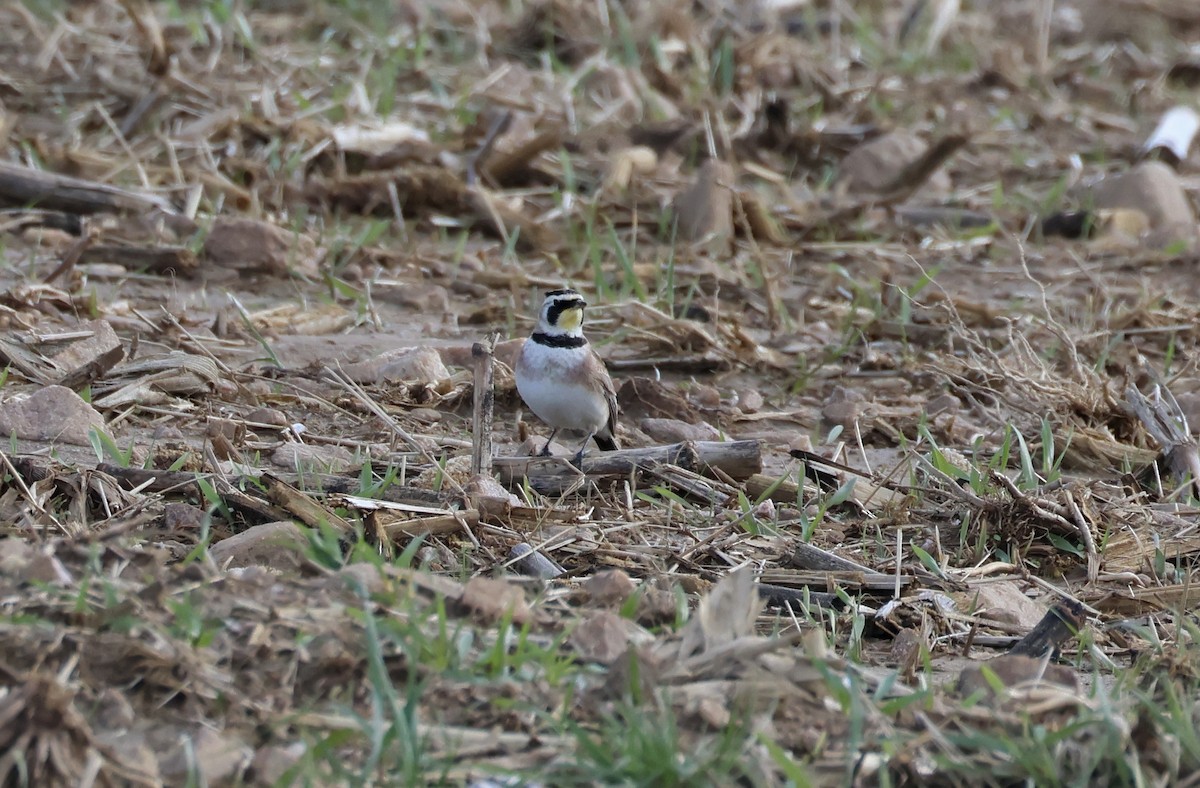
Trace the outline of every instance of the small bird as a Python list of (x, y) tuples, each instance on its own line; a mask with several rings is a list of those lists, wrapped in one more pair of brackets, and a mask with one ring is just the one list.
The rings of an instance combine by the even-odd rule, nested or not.
[(547, 291), (541, 310), (537, 326), (522, 348), (515, 367), (516, 386), (523, 400), (535, 414), (554, 429), (541, 452), (541, 456), (549, 456), (550, 443), (560, 430), (587, 434), (573, 461), (579, 466), (589, 441), (594, 438), (601, 451), (617, 450), (615, 431), (618, 410), (614, 385), (604, 363), (589, 344), (582, 331), (585, 302), (580, 293), (570, 289)]

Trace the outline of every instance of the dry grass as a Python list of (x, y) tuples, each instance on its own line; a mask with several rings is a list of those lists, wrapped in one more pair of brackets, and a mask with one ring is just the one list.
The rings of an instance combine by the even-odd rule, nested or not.
[[(46, 435), (14, 434), (0, 455), (0, 784), (466, 784), (486, 776), (527, 784), (1183, 784), (1200, 771), (1196, 505), (1195, 446), (1180, 420), (1200, 398), (1193, 245), (1040, 238), (1036, 218), (1068, 206), (1073, 181), (1128, 168), (1157, 117), (1179, 100), (1200, 18), (1187, 2), (1121, 2), (1120, 24), (1081, 2), (998, 3), (952, 15), (946, 2), (907, 19), (889, 3), (810, 5), (629, 2), (157, 3), (9, 4), (0, 10), (0, 121), (11, 166), (0, 170), (2, 410), (57, 383), (83, 396), (104, 420), (73, 444), (57, 432), (63, 412), (40, 416)], [(643, 450), (634, 464), (594, 457), (583, 473), (497, 458), (498, 481), (472, 473), (473, 423), (483, 423), (500, 458), (524, 455), (536, 422), (518, 422), (509, 341), (496, 345), (494, 423), (477, 412), (471, 343), (526, 335), (541, 292), (570, 283), (589, 294), (589, 332), (618, 379), (623, 444)], [(850, 150), (895, 129), (929, 141), (925, 155), (898, 162), (878, 195), (846, 193), (837, 176)], [(971, 667), (1011, 647), (1043, 658), (1014, 675)], [(1197, 165), (1185, 159), (1177, 171), (1192, 198)], [(412, 346), (387, 372), (371, 358)]]

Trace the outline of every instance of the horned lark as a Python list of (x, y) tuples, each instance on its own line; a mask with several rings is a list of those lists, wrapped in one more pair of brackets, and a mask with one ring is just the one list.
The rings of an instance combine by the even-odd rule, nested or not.
[(554, 429), (541, 452), (541, 456), (548, 456), (550, 443), (560, 430), (587, 434), (574, 459), (575, 464), (579, 464), (590, 439), (594, 438), (600, 450), (611, 451), (618, 448), (615, 436), (617, 405), (614, 386), (603, 362), (589, 344), (582, 331), (585, 302), (578, 292), (568, 289), (548, 291), (542, 306), (536, 329), (523, 345), (515, 367), (516, 386), (523, 400), (534, 413)]

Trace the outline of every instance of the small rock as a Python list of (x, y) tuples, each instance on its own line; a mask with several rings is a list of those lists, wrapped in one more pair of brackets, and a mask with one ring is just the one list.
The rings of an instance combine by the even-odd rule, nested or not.
[(751, 514), (760, 521), (775, 521), (778, 515), (774, 501), (770, 498), (766, 498), (754, 507)]
[(478, 576), (470, 579), (466, 584), (459, 602), (465, 608), (489, 623), (499, 621), (508, 615), (514, 623), (522, 625), (532, 622), (533, 614), (525, 598), (524, 592), (520, 587), (503, 580)]
[(700, 384), (692, 388), (689, 394), (689, 399), (699, 407), (714, 409), (721, 405), (721, 396), (720, 391), (715, 387), (710, 385)]
[(834, 388), (822, 410), (822, 417), (825, 423), (832, 425), (841, 425), (849, 429), (862, 415), (865, 398), (861, 392), (844, 387), (839, 386)]
[(940, 452), (943, 459), (951, 466), (963, 475), (964, 478), (969, 478), (974, 468), (970, 460), (962, 453), (950, 447), (941, 447)]
[(227, 570), (227, 574), (240, 582), (241, 588), (248, 590), (260, 590), (265, 591), (271, 587), (279, 581), (280, 572), (261, 565), (253, 565), (245, 567), (235, 567)]
[(723, 697), (711, 695), (702, 697), (696, 702), (694, 711), (697, 717), (712, 731), (722, 731), (726, 730), (732, 718), (732, 713), (729, 708), (729, 702)]
[(431, 283), (419, 283), (403, 282), (393, 286), (386, 286), (382, 283), (376, 283), (372, 289), (373, 297), (418, 311), (425, 315), (450, 315), (450, 298), (447, 289), (443, 286)]
[[(172, 742), (163, 742), (165, 746), (159, 751), (159, 768), (168, 783), (183, 784), (192, 776), (204, 785), (229, 783), (249, 765), (253, 752), (238, 736), (227, 732), (218, 732), (207, 727), (200, 727), (194, 731), (176, 736)], [(193, 770), (198, 770), (198, 774), (193, 775)]]
[(949, 595), (962, 610), (974, 609), (978, 617), (1017, 625), (1029, 630), (1033, 629), (1043, 618), (1046, 612), (1043, 606), (1029, 597), (1020, 589), (1018, 580), (998, 580), (996, 581), (977, 585), (964, 592), (953, 592)]
[(765, 402), (761, 393), (754, 389), (745, 389), (739, 392), (738, 403), (739, 408), (743, 413), (750, 414), (759, 412), (763, 407)]
[(300, 740), (287, 745), (267, 745), (257, 749), (250, 766), (250, 784), (264, 786), (274, 786), (280, 784), (287, 772), (298, 764), (307, 751), (307, 745)]
[(337, 473), (347, 470), (353, 464), (354, 454), (344, 447), (333, 445), (312, 445), (296, 443), (284, 443), (272, 453), (271, 460), (277, 465), (299, 472), (312, 472)]
[(49, 585), (69, 585), (73, 583), (73, 577), (61, 561), (54, 554), (38, 549), (24, 568), (21, 578), (23, 581)]
[(92, 430), (103, 430), (105, 423), (104, 418), (89, 404), (73, 391), (63, 386), (52, 385), (41, 388), (27, 394), (19, 394), (0, 404), (0, 437), (14, 436), (19, 439), (68, 443), (86, 446), (90, 444), (90, 434)]
[(184, 433), (177, 425), (165, 423), (157, 426), (154, 431), (153, 436), (156, 443), (161, 442), (182, 440), (184, 437)]
[(291, 521), (278, 521), (255, 526), (211, 545), (209, 549), (209, 554), (217, 566), (233, 568), (255, 566), (263, 566), (282, 571), (296, 571), (308, 564), (304, 554), (308, 547), (308, 540), (302, 528)]
[(360, 283), (367, 277), (368, 271), (368, 264), (364, 261), (350, 261), (341, 269), (341, 278), (347, 282), (354, 284)]
[(1078, 690), (1078, 681), (1074, 671), (1067, 667), (1051, 663), (1043, 666), (1042, 660), (1016, 654), (1006, 654), (980, 664), (969, 666), (961, 672), (956, 688), (961, 697), (969, 697), (981, 691), (985, 697), (993, 697), (991, 685), (983, 675), (984, 666), (994, 673), (1004, 687), (1009, 688), (1019, 684), (1037, 680), (1041, 683), (1051, 684), (1072, 690)]
[(703, 422), (691, 424), (675, 419), (649, 418), (641, 420), (639, 427), (654, 440), (665, 443), (673, 443), (687, 441), (713, 441), (720, 440), (721, 436), (720, 432), (710, 425)]
[(452, 480), (460, 485), (466, 485), (470, 479), (471, 463), (471, 457), (467, 455), (460, 455), (448, 459), (442, 468), (432, 467), (423, 471), (411, 480), (410, 484), (415, 487), (428, 490), (449, 488), (448, 480)]
[(1179, 394), (1176, 398), (1181, 409), (1188, 422), (1193, 428), (1200, 427), (1200, 391), (1193, 391)]
[(519, 498), (511, 493), (493, 477), (485, 475), (476, 475), (463, 487), (472, 508), (477, 508), (480, 512), (493, 516), (503, 516), (508, 514), (512, 507), (522, 506), (522, 502)]
[(639, 599), (635, 616), (638, 623), (644, 626), (651, 627), (666, 624), (675, 620), (677, 615), (676, 602), (676, 597), (671, 591), (660, 588), (647, 588)]
[(113, 687), (108, 687), (102, 691), (96, 701), (92, 719), (93, 724), (105, 729), (129, 729), (138, 721), (138, 716), (128, 699), (118, 690)]
[(268, 396), (272, 394), (272, 385), (266, 381), (262, 380), (251, 380), (243, 384), (243, 387), (246, 392), (254, 397), (259, 398)]
[[(910, 132), (897, 130), (858, 145), (843, 159), (839, 167), (838, 188), (852, 194), (877, 194), (889, 186), (904, 168), (924, 155), (928, 147), (924, 141)], [(948, 174), (939, 170), (928, 179), (920, 191), (925, 194), (944, 194), (951, 190), (952, 184)]]
[(408, 415), (416, 421), (423, 424), (430, 425), (438, 423), (442, 420), (442, 413), (434, 408), (413, 408), (408, 411)]
[(123, 359), (124, 353), (120, 340), (109, 323), (104, 320), (95, 320), (78, 327), (82, 330), (90, 330), (94, 333), (91, 337), (79, 340), (65, 347), (53, 356), (54, 363), (63, 373), (65, 379), (79, 378), (78, 383), (83, 383), (93, 375), (97, 376), (109, 370)]
[(22, 572), (34, 557), (35, 548), (23, 539), (15, 537), (8, 537), (0, 540), (0, 575), (12, 577)]
[(188, 532), (197, 531), (202, 527), (205, 514), (203, 510), (189, 504), (175, 502), (166, 504), (164, 508), (163, 521), (164, 528), (170, 531), (183, 531)]
[(928, 646), (924, 639), (916, 629), (910, 627), (906, 627), (897, 632), (889, 651), (889, 657), (896, 665), (902, 676), (909, 676), (915, 668), (921, 655), (922, 650)]
[(831, 402), (822, 408), (822, 420), (829, 425), (840, 425), (846, 428), (851, 428), (862, 415), (862, 406), (859, 402), (847, 401)]
[(587, 594), (590, 600), (600, 605), (621, 605), (636, 589), (636, 585), (626, 572), (618, 569), (607, 569), (596, 573), (587, 579), (583, 585), (583, 589)]
[(949, 393), (943, 393), (930, 401), (925, 408), (926, 413), (930, 416), (937, 415), (943, 413), (956, 413), (960, 411), (962, 407), (962, 401), (954, 395)]
[(154, 785), (163, 785), (158, 759), (154, 750), (147, 742), (147, 736), (144, 730), (130, 730), (128, 726), (107, 726), (93, 719), (91, 726), (95, 732), (97, 740), (104, 748), (110, 751), (122, 768), (138, 774), (145, 784)]
[(360, 589), (365, 590), (369, 596), (379, 594), (386, 590), (387, 585), (386, 580), (379, 567), (372, 563), (360, 561), (347, 565), (331, 576), (332, 583), (338, 587), (347, 587), (356, 592)]
[(294, 271), (305, 274), (316, 274), (317, 250), (313, 241), (304, 235), (255, 219), (222, 216), (215, 220), (204, 242), (203, 253), (204, 258), (222, 267), (245, 273), (263, 273), (282, 276)]
[(260, 407), (247, 414), (245, 418), (246, 421), (256, 425), (265, 425), (282, 429), (288, 426), (289, 420), (283, 412), (274, 408)]
[(427, 347), (409, 347), (389, 351), (374, 358), (344, 366), (345, 373), (354, 381), (359, 383), (400, 382), (412, 385), (428, 385), (449, 378), (450, 374), (437, 350)]
[(789, 451), (795, 451), (814, 452), (814, 446), (811, 437), (805, 433), (800, 433), (792, 437), (788, 447)]
[(208, 417), (206, 425), (206, 436), (212, 438), (220, 436), (235, 446), (244, 443), (246, 431), (245, 425), (238, 421), (216, 417)]
[(586, 619), (574, 629), (569, 639), (570, 644), (584, 660), (609, 666), (627, 652), (630, 639), (630, 622), (609, 611), (598, 611)]

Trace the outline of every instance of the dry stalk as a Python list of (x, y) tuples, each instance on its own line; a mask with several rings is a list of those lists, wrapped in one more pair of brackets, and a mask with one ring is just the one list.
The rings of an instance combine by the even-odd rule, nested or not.
[(1099, 557), (1090, 524), (1086, 520), (1070, 489), (1065, 489), (1063, 493), (1072, 517), (1072, 521), (1075, 525), (1086, 550), (1087, 560), (1087, 576), (1089, 583), (1095, 583), (1097, 579), (1099, 570)]
[(472, 347), (472, 355), (474, 364), (473, 401), (473, 416), (472, 427), (473, 443), (471, 472), (473, 476), (482, 475), (491, 475), (493, 458), (492, 437), (493, 414), (495, 401), (494, 382), (494, 353), (498, 334), (492, 334), (483, 342), (475, 342)]
[[(342, 371), (339, 363), (336, 369), (325, 367), (325, 371), (331, 379), (354, 397), (408, 445), (420, 454), (425, 461), (434, 467), (439, 464), (422, 442), (418, 440), (400, 425), (372, 398), (356, 383)], [(464, 498), (468, 497), (464, 489), (451, 475), (447, 474), (443, 477), (456, 493)]]

